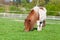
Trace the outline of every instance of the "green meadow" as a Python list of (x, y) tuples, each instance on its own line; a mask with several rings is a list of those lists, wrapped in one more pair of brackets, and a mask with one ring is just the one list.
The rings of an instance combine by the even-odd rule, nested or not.
[[(28, 32), (24, 32), (24, 22), (20, 21), (14, 21), (13, 19), (1, 18), (0, 19), (0, 40), (60, 40), (60, 24), (57, 24), (59, 22), (60, 22), (60, 21), (57, 21), (56, 20), (56, 24), (47, 24), (46, 25), (45, 29), (44, 27), (43, 30), (39, 32), (40, 31), (35, 30)], [(49, 21), (48, 19), (47, 21)], [(50, 22), (52, 22), (51, 20)]]

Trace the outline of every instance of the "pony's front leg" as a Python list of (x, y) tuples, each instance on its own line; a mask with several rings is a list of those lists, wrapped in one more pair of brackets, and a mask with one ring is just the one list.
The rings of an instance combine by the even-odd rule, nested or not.
[(37, 21), (37, 27), (38, 25), (37, 30), (40, 31), (42, 30), (43, 23), (39, 21)]

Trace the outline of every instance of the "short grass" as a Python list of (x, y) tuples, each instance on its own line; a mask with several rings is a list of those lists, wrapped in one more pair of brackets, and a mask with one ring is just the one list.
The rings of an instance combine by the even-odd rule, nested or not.
[[(47, 24), (45, 28), (42, 28), (44, 29), (40, 32), (39, 32), (36, 30), (35, 30), (28, 32), (24, 32), (24, 26), (23, 22), (19, 21), (13, 21), (12, 19), (0, 18), (0, 40), (60, 40), (60, 24)], [(59, 20), (59, 22), (60, 22), (60, 21)]]

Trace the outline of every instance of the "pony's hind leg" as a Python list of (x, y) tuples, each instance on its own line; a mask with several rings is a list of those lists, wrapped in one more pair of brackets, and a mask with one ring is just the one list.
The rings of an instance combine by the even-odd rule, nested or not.
[(37, 27), (38, 25), (37, 30), (40, 31), (42, 30), (43, 23), (39, 21), (37, 21)]
[(44, 19), (43, 23), (43, 27), (47, 26), (46, 25), (46, 21)]

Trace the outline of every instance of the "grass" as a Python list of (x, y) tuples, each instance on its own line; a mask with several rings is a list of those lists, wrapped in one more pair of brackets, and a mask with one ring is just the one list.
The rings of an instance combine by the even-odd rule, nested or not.
[[(47, 24), (45, 28), (42, 28), (44, 29), (40, 32), (39, 32), (36, 30), (35, 30), (28, 32), (24, 32), (24, 26), (23, 22), (18, 21), (20, 22), (16, 21), (11, 20), (13, 19), (1, 18), (0, 18), (0, 40), (60, 40), (60, 24)], [(59, 22), (60, 22), (60, 21), (59, 20)]]

